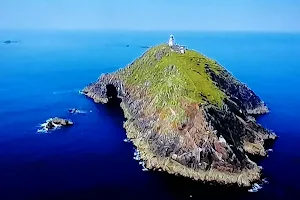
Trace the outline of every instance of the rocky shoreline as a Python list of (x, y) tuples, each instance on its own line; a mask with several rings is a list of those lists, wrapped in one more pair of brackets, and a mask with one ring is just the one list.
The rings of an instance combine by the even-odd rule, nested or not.
[[(150, 49), (142, 56), (125, 68), (113, 73), (102, 75), (96, 82), (89, 85), (81, 91), (86, 95), (91, 98), (97, 103), (107, 103), (116, 98), (121, 99), (121, 107), (127, 120), (124, 124), (128, 138), (132, 141), (140, 153), (140, 157), (145, 163), (146, 168), (154, 170), (159, 169), (172, 174), (184, 176), (197, 180), (212, 182), (213, 181), (223, 184), (237, 184), (241, 186), (250, 186), (253, 182), (260, 180), (261, 170), (247, 155), (267, 156), (267, 152), (264, 147), (264, 141), (276, 139), (276, 135), (258, 124), (252, 115), (264, 114), (269, 112), (268, 108), (253, 91), (237, 80), (233, 76), (217, 63), (202, 55), (188, 49), (184, 58), (171, 51), (164, 44)], [(191, 78), (193, 84), (197, 84), (198, 77), (194, 78), (194, 70), (201, 79), (205, 71), (204, 81), (209, 81), (195, 98), (185, 91), (189, 89), (182, 86), (189, 81), (186, 77)], [(150, 77), (142, 77), (139, 73), (145, 70), (152, 76), (157, 77), (163, 73), (163, 79)], [(191, 64), (187, 67), (179, 65), (180, 59), (185, 59), (185, 63)], [(158, 68), (152, 72), (154, 67)], [(166, 87), (166, 91), (161, 91)]]

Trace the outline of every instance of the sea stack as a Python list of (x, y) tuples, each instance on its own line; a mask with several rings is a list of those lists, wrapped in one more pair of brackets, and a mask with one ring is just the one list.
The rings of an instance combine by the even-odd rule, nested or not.
[(112, 73), (101, 75), (97, 81), (84, 88), (83, 93), (98, 103), (107, 103), (118, 97), (121, 101), (121, 107), (127, 120), (124, 124), (128, 137), (136, 147), (147, 169), (160, 170), (202, 181), (213, 181), (222, 184), (237, 184), (241, 186), (250, 186), (252, 182), (260, 180), (261, 170), (257, 164), (249, 159), (247, 154), (265, 156), (267, 153), (264, 147), (264, 141), (276, 139), (275, 134), (258, 124), (252, 115), (264, 114), (269, 111), (264, 102), (248, 87), (239, 81), (223, 67), (215, 61), (193, 50), (185, 50), (184, 54), (173, 50), (169, 43), (156, 46), (149, 49), (140, 57), (124, 68)]
[(56, 117), (54, 118), (50, 118), (52, 119), (48, 120), (45, 126), (46, 129), (49, 130), (53, 129), (57, 127), (64, 126), (70, 126), (74, 124), (73, 122), (69, 120)]

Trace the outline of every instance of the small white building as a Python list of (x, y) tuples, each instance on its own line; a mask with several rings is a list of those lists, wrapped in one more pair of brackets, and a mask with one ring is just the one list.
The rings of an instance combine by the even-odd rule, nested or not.
[(180, 53), (183, 54), (185, 53), (185, 48), (184, 47), (180, 47)]
[(172, 47), (175, 45), (175, 40), (173, 35), (170, 35), (169, 41), (168, 44), (171, 48)]
[(172, 51), (182, 54), (184, 54), (187, 49), (187, 47), (185, 46), (179, 45), (175, 43), (175, 39), (173, 35), (170, 35), (170, 36), (169, 40), (168, 45), (171, 49)]

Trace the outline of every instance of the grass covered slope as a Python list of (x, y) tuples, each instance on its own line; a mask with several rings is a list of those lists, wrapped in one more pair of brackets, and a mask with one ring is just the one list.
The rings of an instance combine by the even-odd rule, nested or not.
[(188, 101), (198, 103), (207, 101), (215, 105), (221, 106), (224, 96), (223, 92), (218, 88), (215, 85), (205, 70), (205, 65), (209, 64), (212, 70), (218, 73), (223, 70), (222, 67), (218, 66), (215, 62), (196, 52), (188, 49), (185, 54), (180, 54), (171, 50), (171, 48), (166, 45), (161, 45), (152, 48), (127, 68), (124, 78), (127, 84), (136, 85), (150, 84), (150, 87), (149, 87), (151, 94), (160, 95), (165, 102), (160, 102), (165, 105), (178, 103), (178, 97), (181, 97)]
[(224, 69), (215, 63), (215, 62), (196, 52), (188, 49), (184, 55), (173, 51), (168, 45), (160, 45), (150, 49), (142, 56), (135, 61), (123, 71), (122, 78), (127, 85), (135, 87), (142, 87), (147, 89), (147, 95), (155, 97), (155, 100), (151, 102), (151, 108), (160, 111), (162, 115), (170, 118), (169, 122), (180, 123), (184, 120), (186, 116), (182, 106), (182, 102), (199, 104), (204, 102), (221, 107), (225, 98), (225, 94), (215, 85), (210, 76), (206, 73), (205, 66), (209, 65), (214, 72), (218, 73)]
[(248, 158), (247, 154), (265, 155), (264, 143), (265, 139), (274, 139), (275, 135), (258, 124), (250, 114), (260, 114), (266, 112), (267, 108), (255, 93), (235, 78), (224, 68), (216, 62), (193, 50), (188, 50), (183, 54), (177, 52), (168, 46), (163, 44), (151, 48), (128, 66), (113, 73), (103, 75), (94, 83), (86, 87), (83, 92), (97, 102), (107, 103), (112, 100), (114, 91), (122, 101), (121, 106), (127, 119), (124, 125), (128, 137), (140, 152), (141, 157), (148, 169), (161, 169), (172, 174), (178, 174), (198, 180), (207, 181), (216, 181), (220, 183), (236, 183), (240, 185), (249, 185), (253, 181), (258, 180), (260, 176), (260, 170), (257, 165)]

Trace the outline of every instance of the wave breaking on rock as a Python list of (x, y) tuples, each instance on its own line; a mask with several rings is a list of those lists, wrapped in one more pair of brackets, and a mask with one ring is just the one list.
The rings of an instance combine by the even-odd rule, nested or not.
[(51, 131), (53, 131), (59, 129), (64, 126), (72, 126), (74, 123), (70, 120), (60, 118), (56, 117), (54, 118), (50, 118), (43, 123), (38, 127), (41, 128), (36, 131), (39, 133), (47, 133)]

